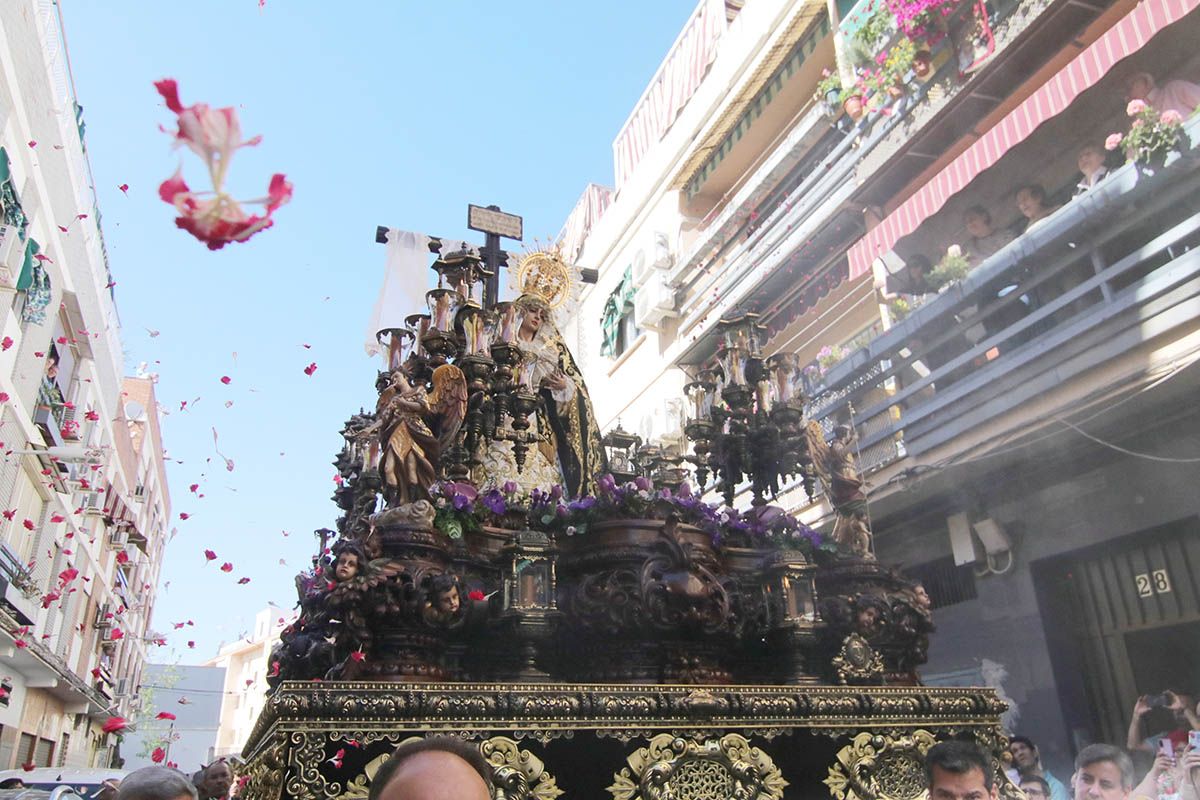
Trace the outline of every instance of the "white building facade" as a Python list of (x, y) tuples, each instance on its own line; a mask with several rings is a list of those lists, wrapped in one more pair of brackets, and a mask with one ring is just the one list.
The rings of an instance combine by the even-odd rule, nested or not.
[(0, 769), (32, 765), (109, 766), (117, 757), (115, 739), (99, 731), (108, 716), (130, 716), (147, 649), (157, 638), (148, 628), (169, 510), (153, 387), (147, 381), (123, 381), (119, 320), (83, 136), (82, 111), (72, 88), (58, 4), (42, 0), (21, 0), (0, 6), (0, 379), (3, 457), (0, 463), (0, 585), (0, 676), (7, 693), (0, 703)]
[(206, 667), (217, 667), (225, 669), (225, 684), (214, 753), (215, 758), (231, 758), (239, 755), (266, 702), (267, 678), (271, 670), (270, 655), (273, 647), (278, 644), (281, 631), (296, 619), (296, 611), (285, 611), (272, 605), (256, 613), (253, 633), (221, 647), (217, 656), (205, 663)]

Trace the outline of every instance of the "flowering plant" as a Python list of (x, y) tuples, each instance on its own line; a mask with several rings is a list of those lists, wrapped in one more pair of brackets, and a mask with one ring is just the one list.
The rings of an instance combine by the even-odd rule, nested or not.
[(827, 96), (832, 92), (838, 92), (839, 96), (842, 89), (842, 84), (840, 76), (837, 72), (824, 68), (822, 71), (822, 78), (818, 83), (814, 95), (814, 101), (822, 103), (827, 102)]
[(79, 423), (73, 419), (65, 419), (60, 427), (61, 436), (66, 439), (78, 439), (79, 435)]
[(855, 41), (868, 51), (873, 52), (882, 42), (893, 26), (893, 17), (887, 5), (881, 0), (873, 0), (868, 5), (868, 15), (854, 34)]
[(220, 249), (228, 243), (245, 241), (258, 232), (272, 226), (272, 213), (292, 198), (292, 185), (279, 172), (271, 177), (266, 197), (246, 202), (265, 205), (265, 215), (247, 214), (240, 203), (223, 190), (231, 159), (238, 149), (259, 144), (261, 136), (243, 141), (236, 111), (231, 107), (215, 109), (201, 102), (185, 108), (179, 100), (177, 82), (171, 78), (155, 82), (155, 87), (166, 103), (168, 109), (177, 115), (178, 129), (175, 133), (175, 145), (184, 145), (205, 161), (212, 184), (212, 191), (193, 192), (182, 178), (182, 167), (159, 187), (160, 198), (175, 207), (178, 214), (176, 225), (207, 245), (212, 250)]
[(934, 289), (938, 289), (962, 279), (970, 270), (970, 260), (963, 254), (960, 245), (951, 245), (939, 263), (930, 271), (926, 277), (927, 284)]
[(876, 60), (879, 65), (879, 69), (875, 76), (877, 86), (882, 89), (901, 84), (912, 67), (916, 52), (916, 48), (912, 40), (901, 36), (888, 51), (880, 53)]
[(1112, 133), (1106, 139), (1105, 146), (1108, 151), (1124, 149), (1128, 159), (1147, 163), (1164, 158), (1170, 151), (1178, 147), (1182, 134), (1183, 117), (1178, 111), (1168, 110), (1161, 113), (1143, 101), (1135, 99), (1129, 102), (1126, 112), (1133, 120), (1128, 134)]
[(766, 505), (740, 513), (733, 509), (725, 508), (720, 513), (718, 519), (718, 543), (730, 546), (753, 547), (771, 546), (799, 550), (807, 554), (818, 552), (837, 552), (836, 544), (825, 539), (819, 532), (803, 523), (777, 506)]
[(911, 40), (924, 42), (927, 46), (932, 46), (947, 36), (942, 20), (954, 13), (961, 0), (887, 0), (887, 4), (895, 17), (898, 27)]
[(675, 493), (668, 488), (655, 488), (650, 480), (643, 476), (619, 486), (611, 473), (597, 479), (597, 492), (567, 501), (561, 494), (561, 487), (553, 487), (549, 493), (535, 489), (530, 495), (530, 526), (571, 536), (585, 534), (592, 523), (613, 519), (665, 519), (675, 515), (680, 521), (715, 533), (718, 516), (716, 508), (702, 501), (685, 481)]
[[(446, 481), (435, 484), (430, 490), (435, 508), (434, 526), (451, 538), (461, 538), (464, 532), (476, 532), (483, 525), (505, 528), (519, 527), (524, 522), (530, 497), (521, 493), (519, 485), (510, 479), (500, 486), (480, 490), (469, 483)], [(558, 490), (561, 496), (561, 486)]]

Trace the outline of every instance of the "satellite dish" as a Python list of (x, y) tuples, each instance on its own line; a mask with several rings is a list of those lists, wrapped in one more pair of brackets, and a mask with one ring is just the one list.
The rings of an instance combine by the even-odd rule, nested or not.
[(124, 414), (128, 420), (135, 421), (143, 417), (145, 413), (145, 409), (141, 403), (131, 400), (126, 403), (124, 407)]

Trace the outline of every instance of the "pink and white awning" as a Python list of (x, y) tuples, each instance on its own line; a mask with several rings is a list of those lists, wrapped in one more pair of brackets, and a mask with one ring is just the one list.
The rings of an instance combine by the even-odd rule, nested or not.
[(701, 83), (717, 52), (717, 43), (728, 26), (725, 0), (700, 0), (699, 4), (613, 143), (615, 178), (615, 185), (618, 191), (645, 153), (662, 138)]
[(891, 249), (898, 240), (912, 232), (926, 219), (935, 213), (977, 175), (998, 161), (1006, 152), (1029, 136), (1041, 123), (1065, 110), (1077, 96), (1097, 83), (1117, 62), (1141, 49), (1160, 30), (1178, 21), (1200, 6), (1200, 0), (1144, 0), (935, 176), (849, 249), (849, 278), (854, 279), (870, 272), (872, 260)]

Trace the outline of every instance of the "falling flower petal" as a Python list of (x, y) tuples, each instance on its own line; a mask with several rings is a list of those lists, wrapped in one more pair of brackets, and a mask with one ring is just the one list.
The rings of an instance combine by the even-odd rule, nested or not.
[(170, 712), (162, 711), (156, 715), (156, 719), (161, 720), (171, 720), (173, 721), (177, 719), (176, 715)]
[(220, 568), (220, 570), (227, 573), (232, 572), (233, 566), (231, 562), (224, 562)]
[(125, 730), (128, 726), (127, 719), (120, 717), (114, 716), (107, 719), (102, 726), (103, 733), (118, 733)]
[(164, 761), (166, 755), (165, 750), (161, 747), (157, 747), (152, 751), (150, 759), (153, 763), (158, 764)]
[(212, 561), (217, 558), (217, 554), (212, 550), (207, 549), (203, 552), (207, 561)]
[(314, 362), (312, 362), (303, 370), (306, 375), (311, 376), (314, 374), (317, 369), (317, 364)]

